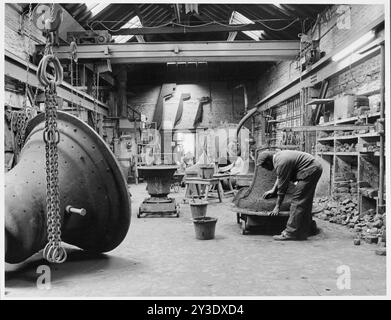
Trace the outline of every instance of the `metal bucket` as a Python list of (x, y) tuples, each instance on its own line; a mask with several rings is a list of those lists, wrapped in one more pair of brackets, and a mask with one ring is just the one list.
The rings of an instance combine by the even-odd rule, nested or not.
[(215, 235), (215, 229), (217, 221), (217, 218), (209, 217), (201, 217), (197, 218), (194, 218), (193, 221), (195, 229), (195, 231), (196, 239), (201, 240), (207, 240), (214, 239)]
[(192, 217), (193, 219), (203, 217), (207, 216), (206, 215), (208, 202), (200, 200), (201, 201), (196, 201), (192, 200), (194, 201), (190, 201), (190, 206)]

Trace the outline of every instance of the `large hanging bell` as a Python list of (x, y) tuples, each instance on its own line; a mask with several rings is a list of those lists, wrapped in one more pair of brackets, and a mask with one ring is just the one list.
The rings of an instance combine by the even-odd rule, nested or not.
[[(58, 159), (61, 226), (61, 237), (63, 241), (89, 251), (98, 252), (106, 252), (112, 250), (120, 244), (126, 235), (129, 227), (131, 214), (130, 197), (125, 179), (113, 154), (98, 134), (82, 121), (72, 115), (58, 111), (57, 116), (60, 139), (58, 146)], [(40, 114), (31, 120), (26, 130), (26, 141), (21, 153), (19, 163), (5, 175), (5, 260), (9, 263), (19, 263), (44, 248), (47, 241), (46, 184), (45, 157), (45, 144), (43, 138), (45, 119), (44, 114)]]

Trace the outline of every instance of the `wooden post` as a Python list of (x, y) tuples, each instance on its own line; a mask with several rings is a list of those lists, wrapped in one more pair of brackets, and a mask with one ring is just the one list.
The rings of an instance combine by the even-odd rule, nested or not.
[(119, 97), (119, 116), (122, 118), (127, 118), (127, 70), (126, 68), (122, 68), (119, 73), (118, 75), (119, 91), (118, 89)]
[[(134, 170), (135, 184), (138, 184), (138, 143), (137, 130), (136, 125), (137, 127), (137, 121), (136, 119), (134, 110), (131, 111), (133, 111), (134, 127), (134, 134), (135, 138), (136, 150), (134, 160)], [(141, 122), (141, 119), (140, 120)]]

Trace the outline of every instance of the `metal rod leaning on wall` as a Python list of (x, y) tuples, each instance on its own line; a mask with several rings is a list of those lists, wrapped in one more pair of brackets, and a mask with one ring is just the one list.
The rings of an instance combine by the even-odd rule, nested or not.
[(380, 94), (381, 101), (380, 112), (380, 117), (381, 125), (383, 129), (380, 133), (380, 149), (379, 170), (379, 193), (378, 204), (381, 209), (383, 213), (384, 205), (384, 185), (385, 163), (385, 134), (384, 130), (385, 124), (385, 46), (383, 41), (380, 45), (381, 64), (380, 69), (380, 78), (381, 83)]

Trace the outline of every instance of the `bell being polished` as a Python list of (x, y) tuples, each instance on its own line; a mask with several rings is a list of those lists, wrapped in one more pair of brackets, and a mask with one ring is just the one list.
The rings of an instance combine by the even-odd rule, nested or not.
[[(105, 252), (110, 251), (117, 247), (125, 237), (129, 228), (131, 212), (130, 198), (125, 179), (113, 154), (99, 135), (86, 124), (75, 116), (59, 111), (57, 115), (58, 129), (60, 133), (60, 141), (58, 145), (58, 160), (60, 205), (61, 237), (64, 242), (92, 252)], [(45, 144), (43, 138), (45, 119), (44, 114), (40, 114), (31, 120), (26, 130), (26, 141), (20, 155), (20, 159), (17, 165), (5, 175), (5, 259), (7, 263), (20, 263), (45, 247), (48, 240), (47, 225), (46, 194)]]

